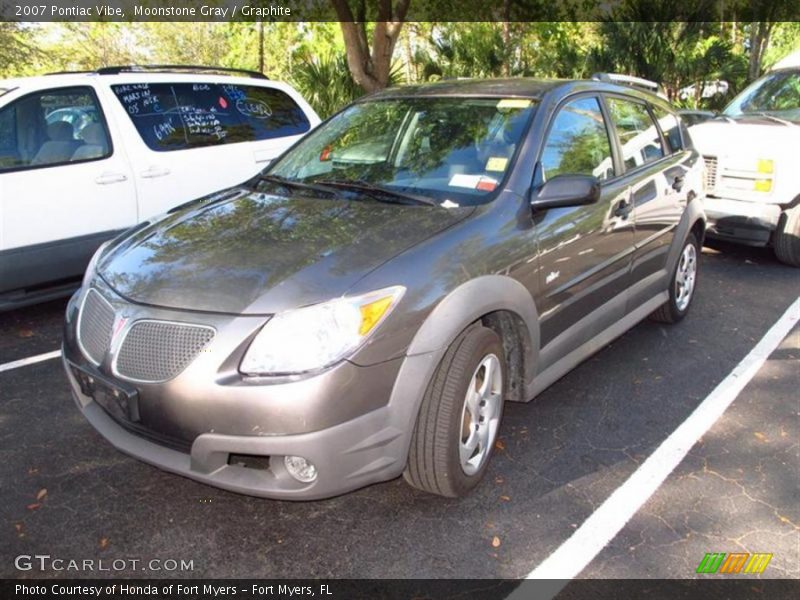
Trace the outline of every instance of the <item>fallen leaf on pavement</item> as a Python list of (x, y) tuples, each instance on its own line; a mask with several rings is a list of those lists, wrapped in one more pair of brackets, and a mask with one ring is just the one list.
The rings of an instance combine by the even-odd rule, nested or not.
[(107, 548), (109, 544), (109, 542), (108, 538), (104, 537), (100, 539), (99, 546), (100, 549), (103, 550)]
[(757, 439), (763, 442), (767, 442), (767, 438), (763, 433), (759, 432), (755, 432), (754, 434)]
[(500, 495), (500, 499), (504, 501), (510, 501), (510, 497), (506, 495), (502, 495), (501, 497)]
[(32, 330), (25, 328), (23, 328), (18, 331), (18, 337), (23, 338), (28, 338), (33, 336), (34, 334)]
[(26, 506), (27, 510), (33, 511), (38, 509), (42, 506), (41, 503), (37, 503), (39, 502), (35, 503), (33, 503)]
[(47, 494), (47, 488), (43, 488), (37, 493), (36, 497), (36, 501), (40, 501), (45, 498)]
[(492, 540), (492, 546), (496, 548), (500, 546), (501, 545), (501, 541), (499, 537), (498, 536), (494, 536)]
[(501, 440), (497, 440), (495, 445), (498, 450), (504, 450), (505, 448), (505, 443)]

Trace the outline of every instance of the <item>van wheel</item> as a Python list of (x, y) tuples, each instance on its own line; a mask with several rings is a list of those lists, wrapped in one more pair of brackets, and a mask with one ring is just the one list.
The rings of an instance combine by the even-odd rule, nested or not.
[(449, 497), (463, 496), (479, 483), (485, 472), (495, 444), (502, 416), (507, 373), (501, 339), (493, 330), (475, 324), (460, 334), (447, 350), (424, 396), (413, 434), (404, 478), (412, 486), (431, 493)]
[(669, 291), (669, 299), (660, 307), (649, 316), (654, 320), (665, 323), (676, 323), (684, 318), (690, 307), (696, 287), (698, 272), (700, 251), (697, 239), (693, 233), (689, 233), (686, 239), (674, 271), (670, 280)]
[(796, 267), (800, 267), (800, 204), (783, 212), (779, 221), (773, 242), (774, 251), (778, 259), (785, 264)]

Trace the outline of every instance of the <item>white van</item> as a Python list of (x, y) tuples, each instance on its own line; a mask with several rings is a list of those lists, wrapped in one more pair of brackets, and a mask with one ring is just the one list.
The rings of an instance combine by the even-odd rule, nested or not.
[(177, 205), (242, 182), (256, 175), (272, 160), (320, 122), (316, 113), (290, 85), (269, 80), (259, 73), (236, 71), (237, 76), (221, 74), (225, 69), (198, 67), (113, 67), (85, 73), (68, 73), (0, 81), (0, 311), (64, 295), (77, 288), (77, 281), (98, 245), (116, 234)]
[(708, 219), (707, 236), (755, 246), (772, 246), (780, 261), (800, 268), (800, 125), (800, 66), (775, 69), (757, 80), (736, 96), (719, 116), (690, 128), (691, 136), (706, 162), (706, 196), (704, 206)]

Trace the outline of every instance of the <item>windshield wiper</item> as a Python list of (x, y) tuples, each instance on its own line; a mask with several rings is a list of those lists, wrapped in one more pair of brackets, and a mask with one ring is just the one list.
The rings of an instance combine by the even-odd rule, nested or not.
[(411, 203), (432, 206), (438, 206), (438, 203), (428, 198), (396, 191), (364, 180), (336, 179), (321, 179), (314, 182), (326, 186), (362, 191), (367, 193), (378, 200), (407, 204)]
[(757, 112), (758, 115), (782, 124), (787, 125), (796, 126), (797, 124), (790, 121), (782, 119), (773, 115), (762, 112)]
[(315, 183), (309, 183), (297, 180), (287, 178), (275, 175), (264, 174), (259, 176), (259, 180), (265, 181), (289, 188), (308, 190), (336, 195), (337, 191), (331, 187)]

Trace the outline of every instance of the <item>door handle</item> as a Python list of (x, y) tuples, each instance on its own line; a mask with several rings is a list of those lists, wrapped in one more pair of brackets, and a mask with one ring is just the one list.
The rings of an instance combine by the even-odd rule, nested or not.
[(623, 219), (627, 219), (629, 215), (632, 210), (633, 206), (632, 202), (629, 202), (625, 200), (621, 200), (615, 209), (613, 214), (617, 217)]
[(154, 166), (152, 166), (140, 174), (142, 178), (156, 178), (165, 176), (170, 174), (170, 170), (166, 168), (162, 168)]
[(106, 185), (110, 184), (123, 182), (127, 180), (127, 175), (119, 173), (106, 172), (95, 178), (95, 182), (100, 185)]
[(677, 176), (673, 179), (672, 187), (675, 191), (680, 192), (683, 186), (685, 178), (681, 175)]

